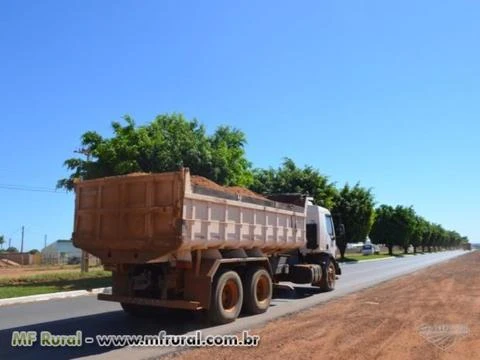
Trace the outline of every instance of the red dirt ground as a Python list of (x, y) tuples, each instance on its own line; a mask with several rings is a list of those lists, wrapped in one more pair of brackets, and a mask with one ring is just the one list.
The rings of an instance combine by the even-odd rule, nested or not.
[(470, 360), (480, 359), (480, 251), (478, 251), (354, 294), (319, 305), (306, 311), (273, 321), (258, 329), (251, 329), (250, 334), (260, 335), (260, 345), (256, 348), (206, 348), (185, 351), (168, 357), (182, 360), (239, 359), (303, 359), (358, 359), (431, 360), (435, 359)]

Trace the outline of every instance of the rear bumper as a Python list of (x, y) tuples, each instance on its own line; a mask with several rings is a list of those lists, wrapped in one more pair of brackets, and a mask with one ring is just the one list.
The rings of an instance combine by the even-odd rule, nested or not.
[(131, 297), (125, 296), (105, 294), (98, 294), (98, 299), (100, 300), (116, 302), (143, 305), (155, 307), (159, 307), (179, 309), (194, 310), (198, 310), (202, 309), (199, 302), (195, 301), (179, 300), (165, 300), (146, 298)]

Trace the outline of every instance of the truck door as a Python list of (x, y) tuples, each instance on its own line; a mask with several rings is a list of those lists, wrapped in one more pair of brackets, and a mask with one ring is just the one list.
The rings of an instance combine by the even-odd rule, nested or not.
[(336, 244), (335, 233), (332, 219), (331, 215), (327, 214), (325, 216), (325, 227), (327, 231), (327, 249), (334, 257), (336, 254)]

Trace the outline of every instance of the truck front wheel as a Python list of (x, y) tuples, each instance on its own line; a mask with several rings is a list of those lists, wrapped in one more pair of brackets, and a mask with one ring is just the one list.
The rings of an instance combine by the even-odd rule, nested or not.
[(245, 294), (243, 308), (245, 313), (250, 314), (259, 314), (267, 311), (271, 301), (273, 288), (270, 274), (263, 268), (254, 268), (247, 272), (245, 276)]
[(335, 286), (336, 278), (336, 272), (335, 265), (332, 260), (328, 257), (322, 267), (322, 278), (319, 285), (322, 291), (330, 291), (334, 290)]
[(243, 296), (243, 291), (241, 279), (237, 272), (229, 270), (219, 274), (214, 280), (211, 306), (209, 310), (210, 320), (216, 324), (223, 324), (234, 321), (238, 316), (242, 308)]

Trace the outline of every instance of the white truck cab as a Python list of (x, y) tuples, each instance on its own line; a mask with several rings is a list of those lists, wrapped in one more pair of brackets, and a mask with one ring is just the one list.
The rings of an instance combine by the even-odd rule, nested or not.
[(319, 206), (313, 204), (312, 199), (307, 199), (307, 207), (306, 230), (307, 243), (306, 247), (300, 250), (303, 255), (315, 253), (328, 253), (335, 258), (337, 249), (335, 231), (331, 214), (329, 210), (323, 207)]

